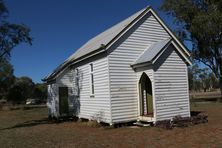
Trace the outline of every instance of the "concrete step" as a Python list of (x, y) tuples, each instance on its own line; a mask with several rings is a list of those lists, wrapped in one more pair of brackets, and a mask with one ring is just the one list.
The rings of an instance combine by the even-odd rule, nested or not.
[(135, 124), (133, 125), (144, 127), (150, 127), (151, 125), (151, 123), (146, 122), (148, 123), (138, 121), (132, 124)]

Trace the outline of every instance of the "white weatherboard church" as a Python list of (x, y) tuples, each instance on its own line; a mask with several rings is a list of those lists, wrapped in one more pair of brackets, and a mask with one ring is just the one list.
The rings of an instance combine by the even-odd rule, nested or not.
[(58, 118), (64, 116), (76, 116), (80, 118), (85, 118), (91, 120), (96, 120), (107, 123), (111, 125), (117, 123), (133, 121), (137, 120), (150, 122), (154, 122), (167, 119), (171, 119), (175, 116), (179, 115), (183, 117), (190, 117), (190, 111), (188, 85), (188, 81), (187, 66), (191, 65), (189, 58), (190, 55), (186, 48), (175, 36), (152, 9), (150, 6), (134, 14), (121, 22), (103, 32), (90, 40), (80, 48), (72, 55), (51, 74), (42, 80), (48, 83), (48, 100), (47, 104), (49, 109), (49, 116)]

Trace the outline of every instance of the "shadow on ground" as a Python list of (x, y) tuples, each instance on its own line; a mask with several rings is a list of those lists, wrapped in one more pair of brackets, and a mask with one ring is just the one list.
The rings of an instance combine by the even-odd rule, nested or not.
[(51, 124), (55, 122), (53, 122), (47, 118), (44, 119), (38, 120), (25, 121), (27, 122), (17, 124), (13, 126), (5, 128), (1, 128), (0, 130), (6, 130), (18, 128), (27, 127), (31, 127), (44, 124)]
[(48, 124), (57, 124), (70, 121), (76, 121), (73, 119), (68, 118), (64, 118), (57, 120), (55, 120), (47, 118), (42, 118), (44, 119), (36, 120), (32, 120), (17, 124), (13, 126), (5, 128), (1, 128), (0, 131), (2, 130), (6, 130), (13, 129), (17, 128), (30, 127), (41, 125)]
[[(74, 118), (61, 118), (58, 120), (51, 119), (47, 118), (45, 118), (38, 120), (32, 120), (17, 124), (13, 126), (4, 128), (1, 128), (0, 131), (5, 130), (15, 129), (17, 128), (32, 127), (40, 125), (49, 124), (57, 124), (67, 122), (73, 121), (75, 122), (79, 119), (76, 117)], [(204, 111), (191, 111), (191, 117), (196, 116), (202, 113)], [(119, 127), (123, 127), (121, 126), (120, 125), (128, 126), (133, 125), (133, 122), (129, 122), (131, 123), (120, 124), (116, 124), (120, 126), (116, 126)], [(107, 126), (107, 124), (100, 124), (103, 126)], [(85, 119), (82, 119), (81, 123), (82, 122), (87, 122), (83, 120)]]
[(201, 113), (203, 113), (203, 111), (191, 111), (190, 113), (191, 117), (199, 115)]

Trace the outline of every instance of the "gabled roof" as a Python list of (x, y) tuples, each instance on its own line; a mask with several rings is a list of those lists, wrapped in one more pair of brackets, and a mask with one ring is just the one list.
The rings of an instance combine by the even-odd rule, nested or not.
[(155, 43), (154, 43), (145, 50), (139, 57), (131, 66), (134, 68), (146, 65), (147, 64), (153, 64), (162, 54), (167, 48), (169, 45), (173, 45), (175, 48), (179, 53), (185, 60), (185, 62), (189, 65), (191, 65), (191, 62), (184, 53), (185, 52), (181, 52), (179, 48), (176, 43), (175, 43), (173, 39), (165, 39), (167, 40), (162, 40)]
[(166, 47), (171, 40), (172, 39), (165, 39), (167, 40), (162, 40), (158, 42), (154, 43), (147, 49), (143, 52), (143, 54), (131, 65), (135, 65), (144, 63), (148, 62), (152, 62), (154, 59), (158, 54), (159, 53), (161, 52), (164, 47)]
[(146, 9), (143, 9), (139, 11), (126, 19), (115, 25), (108, 29), (91, 39), (87, 42), (81, 47), (72, 55), (67, 59), (70, 60), (71, 60), (79, 58), (95, 50), (101, 48), (99, 47), (107, 45), (114, 37), (115, 37), (125, 28)]
[(82, 46), (72, 55), (63, 63), (57, 67), (54, 71), (43, 79), (43, 81), (45, 81), (52, 78), (66, 66), (73, 61), (74, 61), (84, 56), (101, 48), (103, 48), (107, 45), (117, 36), (125, 29), (138, 17), (147, 11), (150, 7), (149, 6), (137, 12), (131, 16), (117, 24), (108, 29), (91, 39)]
[(169, 29), (162, 21), (152, 9), (150, 6), (147, 7), (137, 12), (131, 16), (103, 32), (98, 35), (90, 40), (81, 47), (63, 63), (57, 67), (54, 71), (43, 79), (43, 81), (47, 81), (52, 80), (61, 72), (65, 70), (70, 65), (78, 62), (79, 60), (89, 58), (87, 57), (93, 56), (97, 54), (107, 50), (110, 46), (111, 45), (117, 41), (122, 35), (126, 33), (129, 28), (130, 28), (146, 14), (150, 12), (155, 16), (160, 23), (171, 36), (184, 51), (183, 52), (189, 57), (189, 53), (186, 48), (174, 35)]

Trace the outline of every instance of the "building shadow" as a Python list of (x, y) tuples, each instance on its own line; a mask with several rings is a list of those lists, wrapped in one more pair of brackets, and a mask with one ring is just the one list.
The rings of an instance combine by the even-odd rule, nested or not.
[(2, 130), (6, 130), (18, 128), (29, 127), (31, 127), (39, 125), (48, 124), (52, 124), (56, 122), (52, 122), (54, 121), (47, 119), (49, 118), (42, 118), (44, 119), (36, 120), (32, 120), (17, 124), (13, 126), (4, 128), (1, 128), (0, 131)]
[(13, 126), (4, 128), (1, 128), (0, 131), (13, 129), (27, 127), (32, 127), (40, 125), (51, 124), (57, 124), (65, 122), (73, 121), (77, 121), (78, 120), (74, 117), (70, 118), (71, 117), (67, 118), (69, 117), (65, 118), (55, 119), (44, 118), (39, 120), (32, 120), (17, 124)]
[(32, 120), (17, 124), (13, 126), (5, 128), (1, 128), (0, 131), (3, 130), (13, 129), (18, 128), (28, 127), (32, 127), (40, 125), (49, 124), (58, 124), (66, 122), (77, 122), (79, 118), (75, 116), (64, 116), (66, 117), (54, 118), (45, 118), (38, 120)]
[(191, 117), (196, 116), (202, 113), (202, 111), (192, 111), (190, 112), (191, 116)]

